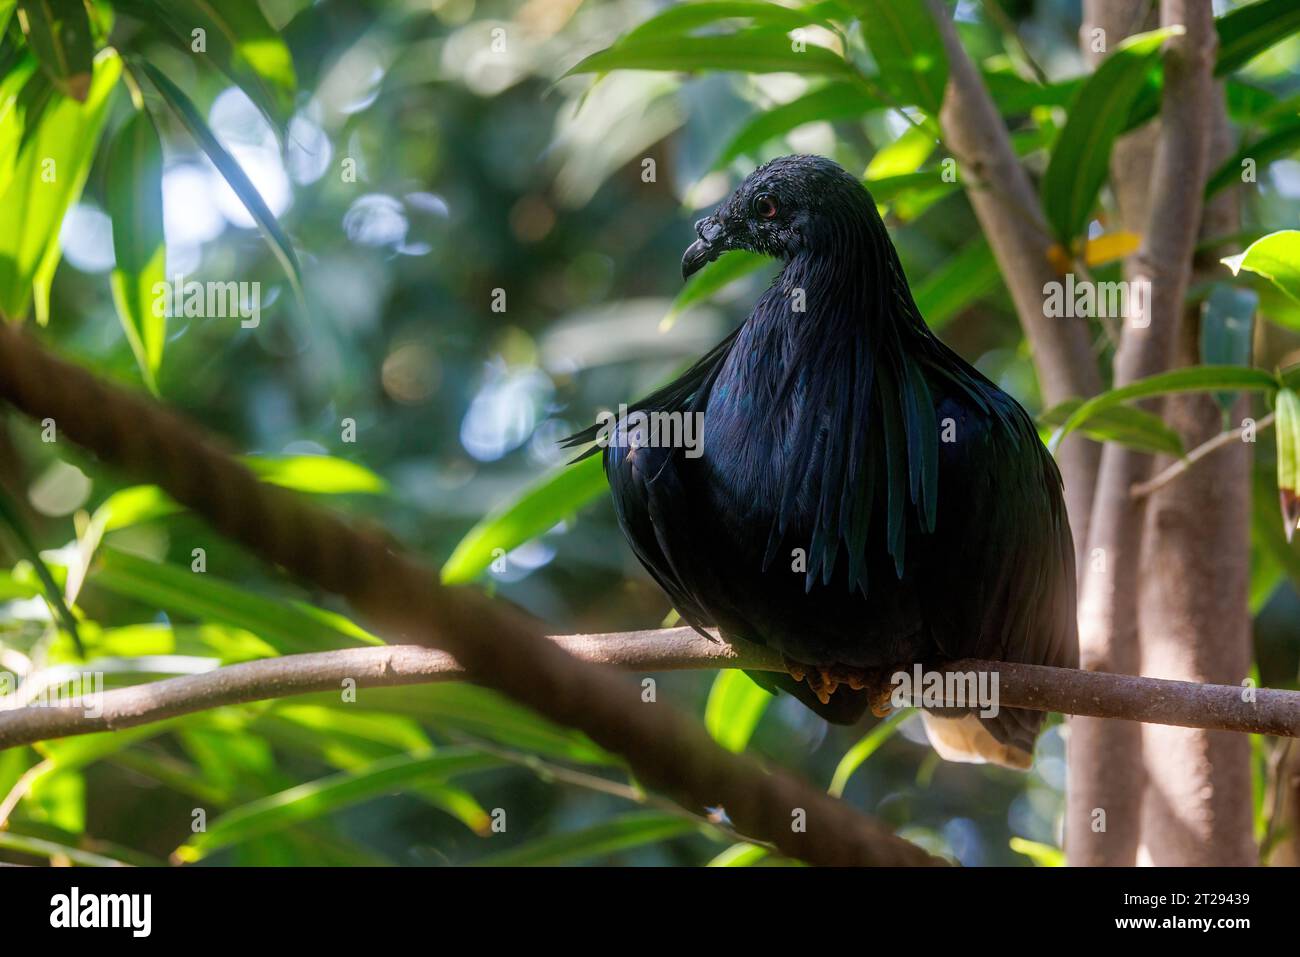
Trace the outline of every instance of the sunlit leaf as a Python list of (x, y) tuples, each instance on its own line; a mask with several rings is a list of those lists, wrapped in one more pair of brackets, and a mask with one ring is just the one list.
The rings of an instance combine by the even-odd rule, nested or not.
[(328, 495), (355, 494), (382, 494), (388, 491), (388, 483), (371, 470), (350, 460), (324, 455), (299, 455), (295, 456), (246, 456), (241, 459), (262, 481), (301, 492)]
[(700, 0), (696, 2), (673, 5), (626, 33), (623, 38), (639, 40), (687, 35), (695, 29), (728, 20), (747, 19), (758, 25), (777, 27), (787, 31), (815, 23), (826, 26), (831, 25), (813, 8), (791, 8), (760, 0)]
[(66, 212), (80, 194), (88, 173), (111, 96), (120, 75), (121, 63), (116, 54), (106, 50), (96, 59), (94, 78), (84, 104), (55, 93), (34, 129), (28, 122), (13, 168), (12, 176), (0, 197), (0, 313), (13, 319), (25, 314), (32, 299), (32, 288), (39, 270), (49, 271), (51, 262), (57, 263), (59, 230)]
[(1019, 837), (1011, 837), (1009, 845), (1014, 852), (1030, 857), (1035, 866), (1046, 867), (1060, 867), (1065, 866), (1065, 854), (1063, 850), (1054, 846), (1032, 841)]
[(1262, 0), (1236, 7), (1215, 20), (1219, 41), (1215, 73), (1220, 76), (1238, 69), (1260, 53), (1284, 40), (1300, 29), (1300, 6), (1292, 0)]
[(742, 671), (734, 669), (722, 669), (714, 680), (706, 706), (704, 719), (706, 728), (712, 737), (727, 750), (738, 753), (745, 750), (760, 719), (773, 699), (773, 695), (759, 686)]
[(916, 172), (935, 150), (937, 144), (934, 135), (923, 127), (909, 126), (899, 137), (875, 152), (864, 173), (868, 186), (876, 179)]
[(165, 283), (165, 249), (162, 196), (163, 155), (159, 136), (147, 111), (136, 110), (118, 133), (109, 153), (107, 211), (111, 217), (115, 266), (110, 277), (115, 306), (142, 375), (150, 390), (157, 393), (157, 374), (161, 364), (166, 331), (166, 310), (158, 308), (157, 291)]
[(1113, 143), (1123, 130), (1129, 107), (1143, 87), (1149, 72), (1158, 67), (1160, 48), (1166, 39), (1183, 32), (1182, 26), (1173, 26), (1125, 38), (1103, 61), (1077, 92), (1070, 106), (1068, 120), (1057, 141), (1042, 182), (1044, 209), (1048, 222), (1058, 240), (1068, 247), (1084, 230), (1106, 177)]
[(912, 713), (914, 709), (907, 708), (898, 710), (876, 725), (843, 756), (835, 769), (828, 792), (835, 797), (841, 797), (853, 773), (890, 738), (896, 733), (901, 725)]
[(743, 867), (752, 866), (768, 857), (769, 853), (765, 847), (747, 843), (737, 843), (722, 851), (707, 863), (707, 867)]
[(545, 532), (597, 497), (608, 487), (600, 456), (593, 456), (572, 466), (565, 467), (545, 477), (506, 507), (487, 516), (473, 527), (459, 543), (441, 570), (442, 581), (447, 584), (462, 584), (473, 580), (491, 565), (494, 559)]
[(1291, 299), (1300, 305), (1300, 230), (1284, 230), (1269, 234), (1251, 244), (1243, 253), (1220, 260), (1237, 275), (1243, 270), (1261, 275), (1269, 280)]
[(629, 813), (573, 832), (548, 835), (519, 847), (490, 856), (476, 863), (486, 866), (551, 866), (602, 857), (698, 831), (699, 825), (683, 818), (652, 811), (639, 811)]

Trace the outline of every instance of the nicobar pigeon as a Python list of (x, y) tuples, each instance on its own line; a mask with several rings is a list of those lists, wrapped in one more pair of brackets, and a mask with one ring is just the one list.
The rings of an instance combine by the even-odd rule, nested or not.
[[(752, 676), (789, 692), (831, 722), (853, 723), (878, 701), (854, 675), (966, 657), (1077, 668), (1074, 556), (1058, 470), (1024, 408), (941, 342), (925, 325), (875, 202), (861, 183), (828, 158), (802, 155), (779, 158), (756, 169), (714, 213), (699, 221), (682, 263), (684, 278), (731, 249), (774, 256), (785, 266), (744, 323), (679, 378), (634, 405), (600, 445), (618, 521), (635, 554), (689, 624), (760, 643), (783, 653), (790, 674)], [(928, 737), (943, 758), (1027, 768), (1044, 715), (1039, 711), (968, 708), (924, 711)], [(647, 442), (648, 418), (630, 413), (672, 412), (702, 416), (702, 450)], [(569, 439), (574, 446), (598, 439), (595, 426)]]

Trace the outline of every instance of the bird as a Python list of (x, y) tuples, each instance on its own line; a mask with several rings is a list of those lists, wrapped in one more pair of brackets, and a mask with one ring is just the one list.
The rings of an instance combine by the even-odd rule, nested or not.
[[(779, 259), (782, 269), (740, 325), (672, 382), (566, 440), (571, 449), (594, 442), (582, 456), (601, 453), (619, 527), (635, 555), (689, 626), (756, 643), (781, 653), (787, 671), (750, 674), (769, 691), (790, 693), (831, 723), (854, 724), (868, 711), (889, 713), (874, 675), (965, 658), (1078, 668), (1074, 552), (1058, 469), (1025, 408), (942, 342), (924, 322), (887, 229), (865, 184), (828, 158), (795, 154), (771, 160), (752, 171), (716, 210), (698, 221), (682, 260), (683, 280), (729, 251), (744, 250)], [(930, 743), (944, 759), (1027, 769), (1045, 716), (1041, 711), (968, 705), (925, 709), (922, 714)], [(698, 423), (699, 442), (688, 447), (684, 422)]]

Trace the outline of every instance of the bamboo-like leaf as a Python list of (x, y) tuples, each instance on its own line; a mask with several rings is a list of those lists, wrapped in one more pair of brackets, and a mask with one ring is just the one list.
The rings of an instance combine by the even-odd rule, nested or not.
[(490, 856), (477, 863), (483, 866), (552, 866), (600, 857), (689, 834), (697, 830), (699, 826), (687, 819), (652, 811), (639, 811), (630, 813), (572, 832), (548, 835), (520, 847)]
[(1083, 84), (1071, 103), (1067, 122), (1058, 139), (1042, 182), (1042, 190), (1045, 215), (1058, 240), (1067, 247), (1083, 232), (1107, 173), (1111, 149), (1116, 138), (1123, 130), (1130, 107), (1144, 86), (1149, 72), (1156, 68), (1161, 46), (1167, 38), (1184, 32), (1180, 25), (1126, 37)]
[(29, 561), (42, 585), (45, 598), (58, 620), (60, 625), (73, 639), (79, 655), (85, 656), (75, 617), (65, 602), (63, 592), (40, 555), (39, 550), (30, 535), (21, 516), (3, 488), (0, 488), (0, 525), (7, 527), (25, 558)]
[(1300, 144), (1300, 117), (1293, 117), (1278, 124), (1265, 135), (1243, 146), (1219, 167), (1208, 180), (1205, 191), (1207, 198), (1225, 188), (1243, 182), (1244, 163), (1249, 160), (1256, 170), (1272, 160), (1290, 155)]
[(659, 327), (661, 333), (670, 330), (684, 311), (692, 306), (711, 297), (732, 283), (765, 267), (775, 270), (776, 264), (772, 258), (748, 251), (735, 250), (727, 253), (705, 267), (689, 279), (674, 299)]
[(1063, 850), (1054, 846), (1032, 841), (1019, 837), (1012, 837), (1009, 843), (1012, 851), (1029, 857), (1037, 867), (1061, 867), (1065, 865), (1065, 854)]
[(934, 330), (941, 330), (960, 312), (999, 287), (1001, 282), (1001, 274), (987, 241), (981, 236), (970, 242), (936, 269), (928, 271), (923, 279), (914, 288), (915, 301), (926, 323)]
[[(1145, 452), (1181, 457), (1184, 452), (1184, 446), (1178, 433), (1163, 422), (1159, 416), (1136, 407), (1117, 405), (1099, 411), (1080, 427), (1080, 431), (1097, 442), (1113, 442)], [(1060, 426), (1084, 403), (1078, 398), (1065, 401), (1038, 415), (1038, 425), (1050, 436), (1051, 430)]]
[(1259, 54), (1300, 30), (1300, 6), (1292, 0), (1264, 0), (1237, 7), (1215, 20), (1219, 37), (1218, 54), (1215, 73), (1221, 76), (1238, 69)]
[(739, 753), (745, 750), (759, 721), (773, 699), (773, 695), (759, 686), (742, 671), (734, 669), (722, 669), (714, 680), (706, 706), (704, 722), (709, 733), (721, 746), (732, 752)]
[(769, 856), (769, 852), (765, 847), (747, 843), (738, 843), (732, 845), (717, 855), (707, 863), (706, 867), (746, 867), (755, 865)]
[(1300, 305), (1300, 230), (1282, 230), (1263, 237), (1251, 244), (1243, 253), (1220, 260), (1237, 275), (1243, 270), (1261, 275), (1269, 280), (1292, 300)]
[(459, 543), (440, 571), (444, 584), (463, 584), (473, 580), (489, 567), (494, 558), (542, 534), (600, 495), (608, 487), (600, 456), (593, 456), (574, 465), (562, 468), (544, 477), (522, 495), (501, 509), (490, 514), (474, 526)]
[[(29, 112), (9, 180), (0, 196), (0, 313), (13, 319), (25, 315), (32, 300), (33, 286), (39, 273), (49, 276), (59, 257), (59, 231), (66, 211), (80, 195), (93, 158), (106, 113), (121, 70), (121, 60), (109, 50), (96, 58), (94, 78), (84, 104), (53, 93), (36, 123)], [(29, 78), (28, 84), (46, 81), (43, 74)]]
[(903, 722), (910, 716), (914, 709), (907, 708), (898, 710), (872, 728), (868, 733), (846, 752), (836, 767), (828, 791), (832, 796), (841, 797), (853, 773), (890, 738), (896, 733)]
[(916, 0), (873, 0), (864, 4), (859, 1), (858, 5), (862, 10), (860, 22), (864, 37), (880, 70), (882, 80), (901, 104), (917, 105), (932, 115), (937, 115), (941, 107), (948, 74), (948, 62), (941, 35), (926, 5)]
[(731, 140), (713, 165), (716, 170), (725, 167), (740, 156), (756, 156), (762, 145), (807, 123), (858, 118), (884, 107), (884, 103), (870, 97), (859, 84), (845, 81), (825, 84), (786, 104), (756, 113)]
[(1300, 395), (1288, 388), (1283, 388), (1276, 393), (1275, 422), (1277, 457), (1277, 484), (1286, 540), (1289, 545), (1300, 522)]
[(111, 217), (115, 266), (110, 278), (116, 309), (147, 387), (155, 394), (166, 334), (166, 309), (158, 308), (157, 291), (165, 282), (165, 248), (162, 195), (163, 152), (159, 136), (146, 110), (137, 110), (120, 130), (111, 149), (109, 160), (107, 207)]
[(85, 103), (90, 89), (93, 71), (94, 45), (89, 22), (83, 0), (19, 0), (17, 7), (17, 20), (31, 48), (46, 74), (59, 91), (77, 101)]
[(46, 859), (64, 858), (76, 865), (96, 867), (113, 867), (130, 866), (127, 861), (49, 840), (7, 831), (0, 831), (0, 848)]
[(693, 30), (728, 20), (747, 19), (758, 25), (774, 27), (787, 31), (814, 24), (830, 27), (830, 23), (815, 7), (791, 8), (760, 0), (700, 0), (696, 2), (673, 5), (633, 29), (624, 35), (624, 40), (641, 40), (688, 35)]
[(301, 269), (292, 245), (275, 218), (241, 167), (217, 139), (192, 102), (185, 94), (150, 63), (139, 60), (138, 67), (151, 81), (232, 188), (259, 227), (286, 274), (297, 298), (302, 301)]
[(871, 159), (864, 174), (869, 187), (872, 180), (917, 172), (935, 150), (937, 143), (934, 135), (923, 127), (909, 126), (895, 140), (878, 150)]
[(344, 772), (297, 786), (235, 808), (210, 823), (208, 829), (177, 849), (173, 855), (176, 860), (189, 863), (204, 859), (216, 851), (247, 840), (304, 823), (353, 805), (423, 781), (442, 781), (457, 776), (500, 766), (499, 758), (460, 749), (447, 749), (432, 755), (398, 755), (356, 771)]
[(1279, 387), (1279, 381), (1272, 375), (1259, 369), (1231, 366), (1196, 366), (1159, 374), (1101, 394), (1081, 403), (1068, 417), (1052, 437), (1050, 447), (1055, 451), (1063, 438), (1101, 411), (1131, 400), (1178, 393), (1235, 390), (1273, 392)]
[(283, 653), (310, 651), (367, 644), (382, 644), (380, 640), (341, 616), (300, 602), (280, 601), (262, 597), (222, 580), (210, 572), (198, 573), (171, 565), (149, 561), (112, 548), (100, 548), (98, 564), (92, 569), (90, 580), (99, 587), (173, 613), (244, 629), (260, 637)]
[(602, 73), (620, 69), (692, 72), (710, 70), (739, 71), (750, 73), (790, 72), (843, 78), (853, 75), (853, 69), (840, 55), (825, 47), (810, 43), (803, 50), (796, 50), (790, 38), (778, 31), (763, 29), (750, 29), (731, 34), (711, 36), (674, 36), (624, 39), (603, 51), (591, 55), (569, 70), (567, 75), (586, 73)]

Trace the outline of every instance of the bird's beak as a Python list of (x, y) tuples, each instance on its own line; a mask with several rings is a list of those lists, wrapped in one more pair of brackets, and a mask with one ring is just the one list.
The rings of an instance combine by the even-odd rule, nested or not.
[(721, 241), (724, 230), (715, 216), (710, 216), (697, 222), (695, 228), (699, 238), (688, 247), (683, 256), (682, 263), (683, 280), (687, 279), (707, 263), (716, 260), (723, 250)]

